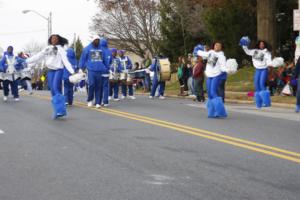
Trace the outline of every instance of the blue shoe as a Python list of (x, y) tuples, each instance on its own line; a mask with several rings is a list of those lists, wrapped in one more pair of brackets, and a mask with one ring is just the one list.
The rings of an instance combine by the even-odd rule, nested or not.
[(212, 98), (212, 102), (214, 106), (215, 110), (215, 117), (220, 118), (225, 118), (227, 117), (227, 113), (225, 109), (225, 107), (223, 101), (221, 97), (217, 97), (213, 99)]
[(208, 99), (206, 105), (208, 116), (208, 118), (214, 118), (215, 116), (215, 111), (214, 106), (211, 99)]
[(300, 105), (296, 105), (296, 107), (295, 112), (298, 113), (300, 112)]
[(255, 100), (256, 106), (257, 108), (261, 108), (262, 106), (262, 99), (259, 93), (260, 92), (255, 92)]
[(53, 96), (51, 101), (52, 103), (53, 108), (54, 112), (54, 114), (53, 118), (55, 119), (61, 117), (66, 116), (67, 112), (66, 111), (65, 98), (62, 94), (58, 94), (54, 96)]
[(266, 90), (262, 91), (259, 93), (262, 99), (262, 106), (265, 107), (270, 107), (271, 105), (271, 99), (269, 90)]

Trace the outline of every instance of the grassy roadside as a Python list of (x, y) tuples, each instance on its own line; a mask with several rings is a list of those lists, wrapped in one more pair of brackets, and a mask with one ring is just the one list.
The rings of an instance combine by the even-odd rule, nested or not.
[[(227, 81), (226, 84), (226, 98), (232, 100), (253, 101), (253, 97), (248, 97), (247, 94), (250, 91), (254, 91), (253, 82), (253, 78), (255, 70), (254, 67), (245, 67), (241, 69), (235, 74), (230, 76), (229, 76)], [(178, 95), (179, 91), (179, 85), (176, 74), (172, 74), (171, 80), (166, 84), (166, 94), (169, 95)], [(272, 102), (278, 103), (295, 104), (296, 102), (296, 98), (294, 97), (275, 95), (276, 96), (272, 96)]]

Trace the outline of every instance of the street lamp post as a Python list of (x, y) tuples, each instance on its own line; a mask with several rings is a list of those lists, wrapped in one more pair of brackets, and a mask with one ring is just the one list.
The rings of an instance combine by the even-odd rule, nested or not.
[(46, 17), (43, 15), (34, 10), (23, 10), (23, 12), (22, 10), (23, 14), (28, 14), (26, 13), (32, 12), (36, 14), (46, 20), (47, 20), (47, 21), (48, 29), (47, 27), (48, 33), (48, 38), (51, 36), (52, 32), (52, 13), (50, 12), (48, 17)]

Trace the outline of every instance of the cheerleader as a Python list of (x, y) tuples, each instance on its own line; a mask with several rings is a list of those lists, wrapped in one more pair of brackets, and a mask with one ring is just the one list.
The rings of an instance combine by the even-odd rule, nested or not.
[(252, 60), (253, 64), (256, 69), (254, 78), (255, 94), (255, 100), (256, 106), (257, 108), (266, 107), (270, 107), (271, 105), (270, 91), (266, 88), (266, 83), (268, 75), (268, 66), (270, 66), (272, 62), (271, 54), (267, 47), (267, 46), (266, 42), (262, 41), (258, 41), (257, 46), (256, 44), (256, 49), (248, 49), (248, 46), (250, 42), (249, 38), (247, 38), (243, 37), (240, 42), (240, 44), (247, 55), (252, 56)]
[(0, 62), (0, 70), (3, 74), (3, 89), (4, 95), (3, 100), (6, 102), (8, 99), (9, 91), (9, 87), (11, 88), (11, 92), (13, 96), (15, 101), (19, 101), (18, 85), (20, 77), (17, 72), (17, 71), (21, 70), (21, 66), (16, 60), (16, 58), (13, 53), (13, 47), (9, 46), (3, 56)]
[(296, 107), (295, 112), (298, 113), (300, 112), (300, 57), (299, 57), (296, 64), (295, 68), (295, 72), (294, 76), (296, 80), (297, 78), (297, 89), (296, 96), (297, 100), (296, 103)]
[(118, 52), (120, 59), (120, 60), (122, 67), (122, 72), (127, 74), (127, 80), (123, 81), (121, 86), (122, 88), (122, 99), (125, 99), (127, 96), (127, 86), (128, 88), (128, 94), (130, 99), (135, 99), (135, 97), (133, 95), (133, 83), (130, 79), (130, 81), (128, 81), (128, 76), (130, 76), (129, 71), (132, 70), (133, 66), (131, 60), (128, 56), (125, 56), (125, 51), (123, 50), (122, 50), (118, 51)]
[(62, 94), (62, 84), (64, 67), (66, 67), (70, 74), (75, 74), (74, 70), (72, 66), (68, 60), (66, 51), (63, 48), (64, 45), (68, 44), (68, 40), (56, 34), (50, 36), (48, 42), (49, 46), (37, 54), (25, 60), (27, 64), (32, 63), (37, 63), (41, 61), (41, 60), (45, 60), (45, 65), (48, 69), (47, 75), (48, 85), (51, 91), (52, 100), (51, 100), (54, 112), (54, 118), (62, 117), (67, 115), (66, 111), (65, 98)]
[(208, 96), (208, 100), (206, 105), (208, 113), (208, 117), (211, 118), (226, 118), (227, 114), (222, 97), (219, 96), (218, 91), (226, 65), (226, 58), (223, 51), (222, 50), (222, 44), (219, 42), (217, 42), (213, 44), (213, 49), (208, 51), (200, 50), (197, 51), (197, 55), (203, 57), (201, 58), (207, 59), (207, 62), (205, 72), (207, 78), (206, 80), (206, 84)]
[(120, 100), (118, 96), (119, 90), (119, 74), (121, 73), (122, 69), (121, 63), (119, 58), (117, 56), (117, 50), (116, 48), (112, 48), (111, 50), (112, 56), (112, 62), (110, 68), (110, 73), (112, 74), (113, 78), (110, 82), (109, 89), (109, 99), (112, 99), (112, 95), (114, 95), (113, 99), (114, 101), (118, 101)]
[[(74, 84), (70, 82), (69, 78), (71, 74), (70, 73), (65, 67), (64, 69), (63, 75), (64, 85), (64, 94), (66, 102), (66, 106), (67, 105), (71, 106), (73, 103), (74, 88)], [(76, 71), (78, 67), (77, 66), (77, 61), (74, 49), (72, 48), (68, 48), (67, 51), (67, 56), (68, 60), (72, 66), (73, 70)]]

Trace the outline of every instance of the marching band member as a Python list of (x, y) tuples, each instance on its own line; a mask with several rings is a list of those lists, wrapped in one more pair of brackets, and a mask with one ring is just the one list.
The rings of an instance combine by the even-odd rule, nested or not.
[[(109, 68), (105, 68), (107, 69), (102, 73), (102, 86), (100, 94), (100, 101), (101, 101), (103, 106), (106, 107), (107, 107), (109, 103), (109, 98), (108, 100), (109, 94)], [(102, 48), (106, 51), (106, 57), (108, 65), (110, 66), (112, 61), (112, 57), (110, 49), (108, 47), (107, 39), (103, 38), (100, 40), (100, 44)]]
[(252, 56), (252, 60), (253, 64), (256, 69), (254, 78), (255, 94), (255, 98), (256, 106), (257, 108), (266, 107), (270, 107), (271, 105), (270, 91), (266, 88), (266, 83), (268, 75), (268, 65), (269, 67), (272, 61), (272, 60), (270, 51), (268, 50), (266, 42), (262, 41), (258, 41), (257, 46), (256, 44), (256, 49), (248, 49), (248, 44), (249, 46), (250, 41), (248, 37), (243, 37), (240, 42), (240, 44), (247, 55)]
[(122, 67), (122, 72), (126, 74), (126, 80), (125, 80), (121, 82), (122, 92), (122, 99), (125, 99), (127, 96), (127, 86), (128, 88), (128, 94), (130, 99), (135, 99), (135, 97), (133, 95), (133, 83), (129, 76), (130, 76), (129, 71), (132, 70), (133, 66), (131, 61), (129, 57), (127, 56), (125, 56), (125, 50), (122, 50), (118, 51), (118, 52), (120, 59), (120, 60)]
[(166, 82), (164, 81), (159, 80), (160, 67), (159, 60), (160, 59), (164, 57), (162, 55), (158, 55), (160, 56), (154, 58), (150, 67), (150, 71), (154, 72), (154, 74), (152, 86), (151, 92), (149, 98), (152, 99), (154, 98), (157, 88), (159, 87), (159, 99), (165, 99), (164, 95), (165, 87)]
[(213, 45), (213, 49), (208, 51), (200, 50), (197, 51), (198, 56), (200, 56), (203, 58), (207, 59), (206, 70), (205, 68), (205, 73), (207, 77), (206, 84), (208, 96), (208, 100), (206, 105), (208, 113), (208, 117), (211, 118), (223, 118), (227, 117), (227, 115), (224, 104), (222, 99), (223, 98), (219, 96), (218, 91), (222, 76), (222, 72), (226, 71), (225, 70), (226, 64), (226, 58), (223, 51), (222, 50), (222, 44), (219, 42), (215, 42)]
[(66, 67), (70, 74), (75, 74), (74, 70), (72, 66), (68, 60), (66, 51), (63, 48), (64, 45), (68, 44), (68, 40), (64, 38), (57, 34), (52, 34), (48, 40), (49, 46), (37, 54), (25, 60), (27, 64), (32, 63), (36, 63), (44, 59), (45, 61), (45, 65), (48, 69), (47, 75), (48, 85), (51, 91), (52, 99), (52, 104), (54, 111), (54, 119), (59, 117), (66, 116), (67, 112), (66, 111), (65, 98), (62, 94), (62, 84), (64, 67)]
[[(71, 106), (73, 103), (74, 88), (74, 84), (70, 82), (69, 78), (71, 74), (69, 72), (65, 67), (64, 69), (63, 75), (64, 85), (64, 94), (66, 102), (66, 106), (67, 105)], [(77, 66), (77, 61), (75, 52), (73, 48), (68, 48), (67, 51), (67, 56), (68, 60), (72, 66), (73, 70), (76, 71), (78, 67)]]
[(107, 57), (107, 53), (100, 45), (100, 38), (97, 34), (93, 39), (92, 43), (87, 46), (83, 51), (80, 59), (79, 66), (82, 70), (86, 68), (87, 68), (88, 74), (88, 100), (87, 98), (88, 103), (88, 107), (92, 107), (93, 105), (93, 100), (95, 96), (95, 102), (96, 108), (100, 108), (101, 106), (101, 102), (100, 95), (102, 84), (102, 73), (106, 71), (107, 71), (108, 67), (107, 59), (103, 59)]
[(21, 65), (16, 60), (16, 58), (13, 53), (13, 47), (9, 46), (4, 54), (2, 59), (0, 62), (0, 72), (3, 72), (3, 89), (4, 95), (3, 100), (6, 101), (8, 100), (9, 90), (9, 85), (11, 88), (11, 92), (13, 96), (15, 101), (19, 101), (18, 85), (20, 77), (16, 72), (20, 70), (21, 69)]
[(119, 88), (119, 74), (120, 74), (122, 70), (121, 70), (122, 68), (120, 60), (117, 56), (117, 50), (116, 48), (112, 48), (111, 50), (112, 56), (112, 62), (110, 67), (110, 71), (112, 75), (113, 78), (112, 79), (110, 82), (109, 92), (110, 98), (111, 100), (112, 96), (113, 95), (114, 95), (113, 100), (115, 101), (119, 101), (120, 99), (118, 98)]

